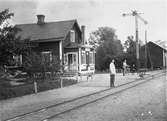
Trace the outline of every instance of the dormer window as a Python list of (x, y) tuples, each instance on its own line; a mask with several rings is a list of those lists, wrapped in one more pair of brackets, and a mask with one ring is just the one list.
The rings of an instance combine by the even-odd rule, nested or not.
[(76, 31), (72, 30), (70, 32), (70, 40), (71, 42), (75, 42), (75, 32)]

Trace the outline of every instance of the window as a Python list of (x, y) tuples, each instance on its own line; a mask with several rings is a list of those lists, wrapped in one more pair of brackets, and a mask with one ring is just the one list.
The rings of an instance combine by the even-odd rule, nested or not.
[(94, 59), (93, 52), (90, 52), (89, 55), (89, 64), (94, 64)]
[(70, 40), (71, 42), (75, 42), (75, 32), (76, 31), (72, 30), (70, 32)]
[(85, 51), (82, 51), (81, 54), (81, 64), (86, 64), (86, 55)]
[(73, 64), (73, 61), (72, 54), (68, 54), (68, 62), (69, 64)]
[(64, 54), (64, 64), (67, 65), (68, 63), (68, 59), (67, 61), (68, 57), (67, 59), (67, 54)]
[(22, 55), (14, 55), (13, 58), (15, 65), (16, 66), (21, 66), (22, 64)]
[(42, 61), (48, 63), (52, 62), (52, 55), (51, 51), (43, 51), (45, 52), (41, 52), (42, 56)]

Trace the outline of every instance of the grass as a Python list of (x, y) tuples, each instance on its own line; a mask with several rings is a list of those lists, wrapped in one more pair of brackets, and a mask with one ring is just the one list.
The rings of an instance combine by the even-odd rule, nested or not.
[[(2, 82), (1, 80), (0, 87), (0, 100), (11, 98), (22, 96), (29, 94), (35, 93), (34, 92), (34, 83), (33, 85), (32, 81), (28, 81), (30, 82), (22, 85), (15, 86), (11, 86), (9, 83), (11, 82), (3, 80)], [(37, 86), (38, 92), (44, 91), (52, 89), (60, 88), (60, 81), (58, 80), (45, 80), (43, 81), (37, 81)], [(77, 80), (69, 79), (64, 79), (63, 82), (63, 86), (68, 86), (74, 84), (78, 83), (77, 82)]]

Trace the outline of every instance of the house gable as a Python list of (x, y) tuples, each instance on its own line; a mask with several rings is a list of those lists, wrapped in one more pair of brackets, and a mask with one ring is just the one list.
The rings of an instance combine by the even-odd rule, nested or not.
[[(81, 44), (82, 40), (81, 38), (82, 34), (82, 33), (78, 24), (77, 21), (76, 21), (68, 32), (65, 38), (63, 43), (63, 47), (65, 47), (72, 43)], [(75, 42), (71, 42), (70, 37), (71, 39), (70, 35), (71, 37), (70, 33), (71, 35), (70, 31), (73, 30), (75, 33)]]

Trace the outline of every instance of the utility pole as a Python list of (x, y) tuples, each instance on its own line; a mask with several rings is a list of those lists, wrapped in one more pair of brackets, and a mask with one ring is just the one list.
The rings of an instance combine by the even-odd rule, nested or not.
[(131, 10), (133, 11), (130, 13), (124, 13), (121, 15), (126, 16), (134, 16), (135, 18), (135, 32), (136, 46), (136, 56), (137, 64), (136, 62), (137, 72), (139, 72), (140, 65), (139, 58), (139, 45), (138, 32), (138, 19), (142, 20), (144, 23), (145, 24), (147, 24), (147, 20), (146, 22), (141, 16), (138, 16), (143, 13), (139, 13), (135, 10)]
[(137, 65), (136, 63), (137, 67), (137, 72), (139, 72), (140, 65), (139, 58), (139, 46), (138, 33), (138, 23), (137, 12), (134, 11), (132, 14), (133, 14), (134, 17), (135, 15), (135, 27), (136, 31), (135, 29), (136, 33), (135, 37), (136, 39), (136, 53)]
[(145, 30), (145, 67), (147, 70), (147, 61), (148, 63), (147, 58), (147, 30)]

